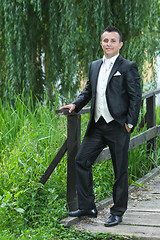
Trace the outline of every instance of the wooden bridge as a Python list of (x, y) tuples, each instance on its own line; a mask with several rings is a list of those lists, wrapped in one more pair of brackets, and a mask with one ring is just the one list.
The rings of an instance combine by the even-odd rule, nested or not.
[[(60, 161), (64, 155), (67, 150), (67, 200), (69, 212), (77, 209), (77, 199), (75, 178), (75, 165), (74, 160), (81, 143), (81, 114), (90, 113), (90, 108), (85, 108), (78, 113), (72, 112), (71, 114), (66, 110), (56, 110), (57, 115), (67, 115), (67, 138), (63, 145), (53, 160), (40, 180), (43, 185), (48, 179), (57, 165)], [(160, 89), (156, 89), (156, 90), (145, 93), (142, 97), (142, 104), (143, 108), (140, 115), (141, 119), (139, 126), (139, 128), (143, 127), (145, 122), (147, 126), (147, 130), (139, 134), (132, 138), (131, 137), (130, 143), (129, 150), (133, 149), (145, 142), (147, 142), (147, 147), (146, 151), (150, 152), (151, 149), (155, 154), (156, 150), (156, 137), (160, 135), (160, 125), (156, 126), (156, 95), (160, 93)], [(100, 162), (111, 158), (110, 153), (108, 148), (105, 148), (101, 153), (97, 159), (95, 163)], [(143, 113), (145, 106), (146, 107), (145, 116)], [(156, 157), (156, 154), (153, 155)]]
[[(76, 210), (78, 206), (77, 201), (76, 187), (75, 178), (75, 165), (74, 160), (81, 143), (81, 114), (90, 113), (90, 108), (85, 108), (78, 113), (72, 112), (71, 114), (66, 110), (56, 110), (56, 115), (66, 115), (67, 119), (67, 138), (63, 145), (51, 163), (42, 177), (41, 177), (40, 181), (43, 185), (47, 181), (59, 162), (67, 151), (67, 202), (69, 211)], [(141, 120), (139, 126), (140, 130), (146, 122), (147, 130), (131, 138), (129, 147), (129, 151), (146, 142), (147, 142), (147, 148), (146, 150), (149, 154), (151, 150), (154, 154), (154, 158), (156, 158), (156, 139), (160, 134), (160, 125), (156, 125), (156, 95), (160, 93), (160, 89), (156, 89), (156, 90), (145, 93), (142, 97), (142, 106), (140, 116)], [(145, 215), (146, 211), (144, 206), (143, 210), (138, 207), (136, 211), (139, 212), (144, 212), (138, 217), (145, 219), (149, 218), (148, 221), (149, 223), (151, 216), (154, 216), (153, 212), (156, 212), (155, 221), (159, 224), (157, 217), (157, 215), (159, 219), (160, 210), (160, 206), (152, 206), (147, 207), (151, 210), (147, 210), (152, 214), (150, 215)], [(96, 163), (106, 160), (111, 159), (110, 153), (108, 148), (105, 148), (101, 153), (96, 160)], [(128, 214), (126, 219), (123, 225), (132, 225), (137, 224), (134, 222), (135, 218), (135, 213), (132, 209)], [(156, 225), (152, 226), (152, 222), (150, 227), (158, 227), (155, 238), (146, 238), (146, 236), (152, 236), (150, 235), (141, 234), (142, 239), (160, 239), (160, 231), (159, 229), (160, 225)], [(79, 222), (79, 218), (67, 218), (64, 222), (64, 224), (69, 226)], [(106, 203), (106, 199), (99, 204), (96, 205), (99, 211), (105, 206), (109, 205), (112, 201), (111, 197)], [(98, 229), (93, 226), (99, 223), (90, 223), (88, 226), (85, 222), (85, 229), (93, 232), (98, 231)], [(110, 232), (114, 232), (121, 234), (122, 228), (119, 231), (120, 225), (118, 225), (117, 230), (113, 230)], [(102, 223), (99, 229), (100, 233), (101, 232), (109, 231), (102, 227)], [(148, 225), (146, 225), (144, 231), (149, 231)], [(130, 216), (133, 221), (127, 220)], [(130, 188), (130, 192), (134, 192), (132, 188)], [(129, 235), (125, 236), (131, 236), (131, 231), (129, 231)], [(160, 169), (156, 169), (157, 173)], [(79, 226), (80, 229), (83, 226)], [(139, 223), (141, 220), (139, 218)]]
[(116, 226), (107, 228), (103, 226), (110, 214), (109, 208), (112, 201), (113, 200), (109, 198), (104, 200), (98, 204), (98, 214), (97, 218), (93, 219), (85, 217), (80, 219), (76, 218), (69, 218), (63, 219), (63, 224), (66, 226), (75, 225), (76, 229), (80, 231), (89, 231), (93, 233), (110, 233), (114, 235), (116, 234), (124, 236), (129, 238), (143, 240), (160, 240), (160, 168), (155, 168), (142, 178), (137, 181), (137, 185), (142, 187), (132, 186), (129, 189), (129, 195), (128, 208), (125, 214), (124, 214), (122, 223)]

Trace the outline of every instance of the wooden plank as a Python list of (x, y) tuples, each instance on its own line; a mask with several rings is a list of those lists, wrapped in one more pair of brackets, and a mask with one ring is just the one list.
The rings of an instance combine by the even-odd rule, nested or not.
[(85, 114), (90, 113), (90, 109), (92, 108), (89, 107), (87, 108), (83, 108), (80, 112), (80, 114)]
[(158, 136), (157, 134), (159, 133), (158, 130), (159, 127), (160, 129), (160, 125), (158, 126), (156, 126), (149, 129), (137, 135), (132, 138), (131, 137), (129, 148), (129, 150), (133, 149), (145, 142), (149, 141), (149, 140)]
[(154, 214), (155, 213), (159, 215), (160, 218), (160, 206), (159, 208), (153, 207), (153, 206), (152, 202), (150, 206), (149, 207), (151, 208), (146, 208), (145, 210), (143, 205), (143, 207), (137, 207), (137, 206), (134, 208), (129, 207), (127, 210), (127, 215), (130, 211), (131, 213), (135, 212), (137, 212), (141, 213), (139, 212), (144, 213), (153, 213)]
[(54, 158), (45, 172), (41, 178), (39, 182), (43, 184), (45, 184), (45, 183), (48, 179), (57, 165), (60, 161), (64, 155), (67, 149), (67, 140), (66, 140), (61, 148)]
[(58, 115), (70, 115), (68, 114), (72, 115), (76, 113), (75, 112), (69, 113), (69, 110), (67, 109), (60, 109), (62, 110), (59, 109), (57, 110), (55, 110), (55, 114)]
[(67, 135), (68, 139), (67, 146), (67, 199), (68, 209), (69, 211), (73, 211), (77, 209), (78, 208), (78, 204), (76, 186), (76, 177), (75, 162), (75, 158), (77, 153), (80, 146), (81, 136), (81, 115), (68, 115), (67, 118)]
[(133, 225), (123, 224), (123, 222), (116, 226), (112, 227), (104, 227), (102, 222), (98, 222), (100, 223), (92, 224), (87, 224), (84, 226), (83, 227), (83, 231), (85, 226), (85, 230), (94, 233), (100, 232), (101, 233), (106, 233), (117, 234), (122, 235), (128, 237), (134, 236), (134, 239), (149, 240), (159, 240), (160, 238), (160, 227), (148, 226), (139, 226)]
[[(147, 97), (146, 104), (147, 113), (146, 117), (147, 129), (148, 129), (156, 125), (156, 113), (155, 111), (156, 107), (155, 100), (155, 95), (152, 96), (148, 98)], [(156, 154), (155, 156), (156, 148), (156, 138), (153, 138), (148, 141), (147, 142), (147, 153), (149, 154), (151, 151), (154, 152), (154, 159), (156, 159)]]
[(142, 101), (143, 100), (152, 96), (160, 93), (160, 88), (157, 89), (152, 91), (149, 91), (145, 93), (143, 93), (142, 97)]

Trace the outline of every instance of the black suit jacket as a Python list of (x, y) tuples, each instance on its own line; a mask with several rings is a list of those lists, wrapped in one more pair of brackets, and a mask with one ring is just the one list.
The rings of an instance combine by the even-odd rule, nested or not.
[[(139, 112), (141, 104), (141, 92), (140, 79), (137, 66), (136, 64), (123, 58), (120, 54), (114, 64), (111, 71), (106, 88), (106, 97), (108, 105), (109, 110), (113, 118), (123, 126), (126, 123), (130, 123), (135, 127), (137, 123), (138, 119)], [(78, 112), (92, 99), (91, 108), (91, 112), (90, 119), (87, 130), (87, 134), (90, 131), (93, 125), (94, 117), (95, 106), (96, 94), (97, 82), (100, 69), (103, 61), (100, 58), (99, 60), (92, 62), (89, 69), (89, 75), (87, 83), (85, 88), (80, 94), (77, 99), (73, 102), (76, 106), (75, 111)], [(118, 71), (120, 74), (115, 75)]]

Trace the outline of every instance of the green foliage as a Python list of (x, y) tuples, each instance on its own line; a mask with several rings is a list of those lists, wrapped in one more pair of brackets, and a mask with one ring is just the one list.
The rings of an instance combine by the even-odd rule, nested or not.
[(102, 57), (102, 51), (99, 43), (101, 34), (104, 28), (108, 25), (115, 25), (121, 29), (124, 36), (124, 46), (122, 49), (122, 55), (127, 58), (136, 62), (139, 68), (140, 74), (143, 80), (142, 73), (146, 59), (153, 66), (153, 60), (155, 56), (155, 52), (159, 50), (158, 34), (159, 32), (159, 1), (145, 0), (147, 1), (117, 0), (93, 0), (95, 1), (83, 0), (78, 1), (70, 0), (52, 0), (48, 1), (42, 0), (16, 0), (12, 1), (4, 0), (0, 2), (0, 62), (1, 66), (0, 73), (0, 97), (4, 100), (7, 95), (10, 102), (14, 101), (14, 93), (22, 94), (23, 89), (25, 88), (24, 95), (27, 99), (30, 95), (30, 89), (33, 93), (33, 99), (35, 103), (35, 95), (41, 102), (46, 88), (48, 91), (48, 99), (55, 102), (55, 92), (58, 91), (61, 97), (61, 101), (69, 102), (76, 94), (82, 80), (85, 80), (88, 74), (88, 67), (90, 62), (98, 58)]
[[(8, 81), (10, 86), (11, 94), (8, 100), (12, 101), (14, 97), (14, 92), (21, 94), (24, 88), (25, 88), (24, 96), (29, 97), (30, 93), (30, 89), (40, 100), (43, 93), (43, 79), (41, 67), (41, 38), (40, 11), (39, 13), (40, 5), (40, 1), (28, 1), (10, 1), (10, 3), (7, 1), (1, 1), (1, 11), (0, 15), (2, 20), (1, 29), (3, 39), (2, 43), (4, 44), (5, 52), (5, 58), (2, 60), (5, 61), (5, 75), (3, 79), (4, 84), (3, 85), (8, 91), (4, 91), (4, 95), (9, 94)], [(38, 12), (38, 15), (35, 13)]]
[[(59, 149), (58, 148), (63, 142), (66, 137), (65, 132), (65, 127), (59, 129), (58, 120), (55, 116), (54, 110), (50, 111), (49, 107), (42, 105), (37, 101), (37, 110), (31, 111), (32, 108), (31, 99), (27, 100), (29, 104), (25, 105), (22, 99), (18, 96), (16, 100), (16, 104), (15, 108), (8, 105), (7, 108), (3, 108), (2, 103), (0, 104), (2, 114), (1, 115), (0, 127), (1, 131), (0, 142), (0, 146), (1, 150), (0, 155), (0, 181), (1, 185), (0, 190), (0, 222), (2, 223), (0, 231), (4, 234), (8, 228), (7, 234), (16, 234), (20, 235), (21, 230), (22, 232), (27, 227), (37, 228), (37, 224), (44, 225), (48, 225), (48, 214), (50, 214), (49, 218), (50, 225), (52, 222), (52, 227), (56, 227), (59, 221), (59, 216), (65, 216), (66, 199), (64, 190), (66, 182), (65, 179), (66, 174), (65, 157), (64, 158), (56, 169), (55, 174), (50, 179), (50, 184), (45, 189), (39, 182), (40, 178)], [(61, 124), (65, 126), (65, 119), (61, 118)], [(64, 178), (61, 180), (60, 171)]]
[[(39, 182), (39, 180), (62, 145), (66, 138), (66, 120), (65, 116), (56, 117), (54, 107), (42, 104), (37, 100), (35, 109), (33, 106), (32, 94), (25, 105), (23, 94), (21, 97), (18, 95), (15, 102), (14, 107), (9, 104), (3, 104), (0, 100), (0, 108), (1, 112), (0, 119), (0, 209), (0, 239), (47, 239), (45, 240), (57, 239), (126, 239), (122, 237), (108, 234), (93, 234), (85, 232), (80, 232), (74, 228), (72, 229), (66, 229), (60, 224), (60, 220), (67, 216), (66, 210), (67, 206), (66, 199), (66, 182), (67, 178), (66, 167), (66, 154), (58, 165), (44, 187)], [(97, 202), (111, 195), (114, 179), (112, 165), (111, 161), (105, 161), (93, 166), (94, 180), (94, 189)], [(148, 158), (146, 152), (146, 146), (144, 143), (142, 146), (130, 152), (129, 157), (130, 162), (129, 167), (129, 182), (131, 184), (148, 172), (153, 164), (157, 166), (160, 162), (160, 158), (157, 156), (157, 162), (153, 162), (151, 154)], [(85, 129), (89, 118), (89, 114), (82, 116), (82, 136), (84, 135)], [(157, 108), (157, 122), (159, 122), (159, 108)], [(158, 150), (156, 155), (159, 156)], [(47, 102), (45, 97), (44, 102)]]
[(96, 201), (98, 202), (110, 196), (111, 196), (112, 191), (113, 187), (114, 179), (114, 174), (112, 165), (112, 161), (108, 160), (107, 161), (99, 163), (94, 165), (93, 168), (94, 184)]

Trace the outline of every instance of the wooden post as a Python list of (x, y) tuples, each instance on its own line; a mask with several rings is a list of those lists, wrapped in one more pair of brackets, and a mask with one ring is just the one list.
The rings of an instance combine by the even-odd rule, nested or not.
[(76, 189), (76, 181), (75, 162), (75, 157), (80, 146), (81, 138), (81, 116), (82, 115), (78, 114), (67, 115), (67, 135), (68, 133), (67, 148), (68, 151), (67, 156), (67, 196), (68, 210), (71, 211), (77, 210), (78, 206), (78, 201)]
[[(155, 98), (155, 94), (153, 94), (153, 95), (146, 99), (147, 114), (146, 119), (147, 125), (147, 129), (152, 128), (150, 127), (156, 126), (156, 114), (155, 107), (156, 109)], [(147, 151), (149, 154), (151, 150), (152, 151), (154, 152), (154, 158), (156, 158), (156, 137), (152, 139), (147, 142)]]

